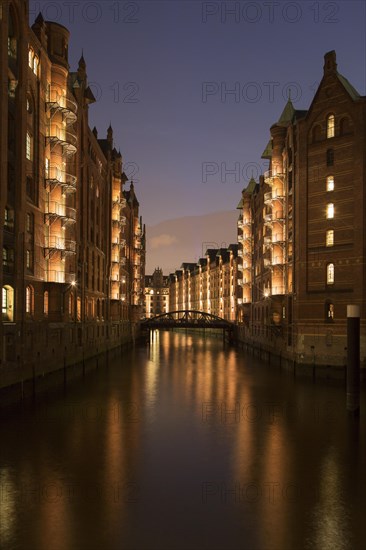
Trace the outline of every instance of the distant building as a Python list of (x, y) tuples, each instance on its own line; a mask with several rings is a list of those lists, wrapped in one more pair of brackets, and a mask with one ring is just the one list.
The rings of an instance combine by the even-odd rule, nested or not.
[(196, 263), (183, 263), (180, 269), (169, 276), (170, 300), (171, 311), (178, 310), (194, 310), (207, 312), (232, 321), (236, 320), (237, 311), (238, 289), (237, 284), (238, 244), (232, 244), (228, 248), (212, 249), (207, 249), (205, 256)]
[(170, 311), (169, 292), (169, 278), (163, 275), (163, 271), (159, 267), (154, 270), (153, 275), (145, 276), (145, 305), (144, 312), (147, 319)]
[(28, 21), (30, 3), (26, 0), (11, 0), (1, 4), (0, 15), (0, 58), (1, 81), (6, 84), (0, 88), (0, 218), (3, 258), (0, 268), (2, 300), (0, 387), (12, 384), (79, 359), (130, 340), (134, 322), (141, 317), (143, 302), (142, 293), (145, 257), (145, 236), (132, 182), (127, 192), (122, 156), (114, 147), (112, 127), (108, 128), (106, 139), (99, 139), (97, 131), (89, 128), (89, 106), (96, 102), (88, 82), (85, 59), (81, 56), (76, 71), (71, 71), (68, 60), (69, 31), (58, 23), (44, 21), (41, 13), (30, 29)]
[(361, 308), (361, 356), (366, 361), (365, 323), (366, 319), (365, 303), (366, 281), (365, 263), (366, 205), (366, 101), (338, 71), (335, 51), (325, 54), (323, 77), (308, 111), (296, 110), (289, 99), (279, 119), (270, 129), (270, 140), (262, 156), (269, 161), (269, 169), (257, 183), (252, 179), (242, 193), (238, 226), (240, 286), (241, 294), (238, 299), (238, 316), (243, 337), (272, 348), (298, 363), (310, 363), (343, 365), (345, 361), (347, 304), (358, 304)]

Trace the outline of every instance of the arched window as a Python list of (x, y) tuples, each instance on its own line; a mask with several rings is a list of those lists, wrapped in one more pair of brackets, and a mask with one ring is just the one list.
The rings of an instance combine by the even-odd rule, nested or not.
[(3, 248), (3, 269), (5, 273), (9, 273), (12, 272), (14, 265), (14, 250), (5, 246)]
[(48, 316), (49, 308), (49, 292), (47, 291), (44, 292), (43, 306), (44, 316), (46, 317)]
[(334, 217), (334, 205), (333, 203), (329, 203), (327, 204), (326, 215), (327, 219), (333, 219)]
[(14, 289), (10, 286), (6, 285), (2, 287), (2, 317), (3, 321), (13, 322), (14, 318)]
[(81, 321), (81, 299), (79, 296), (77, 299), (77, 321)]
[(327, 131), (327, 138), (333, 138), (335, 135), (335, 118), (333, 114), (329, 114), (331, 115), (328, 115), (326, 123)]
[(8, 57), (16, 61), (17, 59), (17, 42), (14, 17), (14, 16), (10, 7), (9, 12), (8, 37)]
[(327, 247), (334, 246), (334, 230), (332, 229), (326, 231), (326, 245)]
[(72, 292), (71, 291), (69, 295), (68, 306), (69, 312), (69, 316), (72, 317), (74, 316), (74, 296)]
[(335, 272), (334, 263), (329, 263), (328, 265), (327, 263), (326, 276), (326, 280), (328, 285), (334, 284), (335, 280)]
[(334, 191), (334, 176), (332, 175), (328, 175), (326, 179), (326, 191)]
[(332, 322), (334, 319), (334, 304), (330, 301), (326, 301), (325, 306), (325, 320), (328, 322)]
[(329, 166), (333, 166), (334, 164), (334, 153), (333, 149), (328, 149), (326, 153), (326, 165)]
[(343, 117), (340, 121), (340, 135), (346, 135), (352, 133), (352, 124), (349, 118), (347, 117)]
[(26, 314), (31, 315), (33, 315), (34, 307), (34, 291), (32, 286), (28, 285), (26, 288), (26, 302), (25, 304)]
[(33, 159), (33, 138), (30, 132), (28, 131), (27, 130), (26, 139), (26, 159), (30, 161), (34, 160)]

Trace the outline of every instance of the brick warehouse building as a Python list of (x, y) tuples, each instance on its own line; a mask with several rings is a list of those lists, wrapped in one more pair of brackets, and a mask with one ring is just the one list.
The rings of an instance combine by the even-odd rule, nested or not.
[(346, 306), (351, 303), (361, 305), (361, 356), (364, 363), (366, 356), (365, 325), (366, 251), (366, 101), (337, 70), (336, 55), (332, 50), (324, 57), (324, 75), (308, 111), (295, 110), (289, 99), (279, 120), (270, 129), (271, 138), (261, 158), (269, 159), (269, 169), (257, 184), (253, 179), (244, 191), (238, 207), (240, 211), (238, 237), (241, 248), (242, 294), (239, 300), (240, 338), (282, 355), (299, 364), (344, 365), (346, 361)]
[(162, 269), (158, 267), (154, 271), (152, 275), (145, 275), (145, 303), (144, 312), (147, 319), (170, 311), (169, 298), (169, 277), (163, 275)]
[(197, 263), (183, 263), (180, 269), (169, 275), (169, 297), (170, 311), (187, 310), (203, 311), (220, 317), (233, 322), (236, 321), (237, 309), (237, 280), (239, 276), (237, 271), (238, 261), (238, 244), (231, 244), (227, 248), (213, 249), (207, 249), (204, 257), (199, 259)]
[(88, 118), (89, 106), (96, 101), (88, 85), (85, 60), (82, 56), (76, 72), (70, 72), (68, 61), (69, 31), (64, 27), (54, 22), (45, 22), (40, 14), (31, 29), (28, 23), (28, 0), (10, 0), (0, 5), (0, 71), (2, 82), (0, 93), (0, 179), (1, 183), (0, 236), (3, 252), (0, 274), (2, 281), (2, 303), (0, 388), (45, 372), (45, 371), (116, 346), (131, 339), (132, 325), (142, 315), (145, 253), (145, 236), (133, 184), (125, 191), (127, 178), (123, 172), (122, 156), (113, 146), (113, 130), (109, 127), (106, 139), (99, 139), (96, 129), (90, 131)]

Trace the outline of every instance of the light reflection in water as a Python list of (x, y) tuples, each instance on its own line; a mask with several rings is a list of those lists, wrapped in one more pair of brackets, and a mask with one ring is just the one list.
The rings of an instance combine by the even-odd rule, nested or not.
[[(223, 349), (221, 340), (175, 332), (156, 332), (150, 345), (125, 353), (68, 388), (67, 394), (48, 401), (47, 415), (28, 410), (26, 414), (9, 414), (2, 422), (0, 469), (2, 484), (8, 488), (1, 497), (1, 543), (7, 550), (24, 547), (39, 550), (79, 549), (138, 550), (192, 550), (207, 548), (222, 550), (288, 550), (304, 547), (320, 549), (350, 548), (348, 541), (356, 548), (363, 537), (362, 496), (355, 491), (355, 480), (349, 481), (349, 472), (357, 472), (359, 486), (365, 481), (365, 453), (359, 452), (357, 468), (350, 468), (359, 449), (365, 448), (365, 429), (351, 435), (343, 413), (334, 418), (328, 411), (344, 411), (344, 388), (301, 382), (273, 367), (267, 366), (231, 348)], [(23, 486), (35, 489), (46, 486), (50, 492), (48, 496), (24, 498)], [(365, 406), (359, 424), (364, 427)], [(323, 416), (325, 402), (330, 404)], [(21, 431), (22, 438), (14, 436)]]

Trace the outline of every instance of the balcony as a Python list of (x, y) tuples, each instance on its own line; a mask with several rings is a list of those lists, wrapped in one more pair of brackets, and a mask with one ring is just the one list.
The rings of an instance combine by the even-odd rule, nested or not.
[(46, 281), (48, 282), (59, 283), (64, 283), (71, 284), (75, 282), (76, 278), (76, 274), (74, 273), (66, 273), (63, 271), (59, 271), (51, 270), (46, 273)]
[(59, 166), (55, 164), (51, 164), (46, 172), (45, 176), (45, 180), (46, 184), (51, 190), (57, 186), (62, 186), (62, 192), (67, 194), (76, 192), (77, 177), (62, 170), (61, 170)]
[(239, 229), (242, 229), (243, 225), (243, 219), (241, 218), (239, 218), (237, 222), (237, 225)]
[(282, 233), (277, 233), (272, 235), (272, 244), (274, 245), (278, 244), (283, 246), (285, 243), (285, 238)]
[(111, 281), (114, 282), (119, 282), (119, 272), (117, 271), (113, 271), (111, 275)]
[(267, 205), (271, 204), (272, 200), (272, 192), (267, 192), (265, 193), (264, 194), (264, 203)]
[(272, 218), (274, 222), (278, 222), (282, 223), (284, 220), (284, 215), (282, 210), (277, 211), (273, 212), (272, 217)]
[(76, 209), (69, 207), (54, 201), (52, 201), (45, 205), (45, 220), (50, 226), (57, 219), (62, 219), (62, 227), (76, 223)]
[(46, 141), (53, 147), (57, 145), (63, 146), (62, 147), (65, 155), (70, 156), (76, 153), (77, 149), (77, 136), (72, 132), (68, 131), (63, 127), (57, 124), (50, 124), (47, 130)]
[(76, 101), (70, 99), (58, 89), (54, 87), (50, 89), (47, 106), (51, 111), (56, 112), (61, 112), (63, 116), (63, 119), (68, 126), (75, 123), (77, 119), (77, 113), (78, 107)]
[(272, 295), (281, 295), (285, 294), (284, 287), (284, 285), (280, 285), (272, 287)]
[(273, 200), (277, 200), (281, 202), (282, 203), (284, 199), (284, 195), (276, 189), (276, 190), (273, 191), (272, 196)]
[(272, 214), (265, 214), (263, 218), (264, 218), (264, 225), (272, 225)]
[(243, 256), (243, 250), (242, 249), (238, 249), (238, 256), (241, 257)]
[(276, 179), (280, 179), (281, 181), (283, 178), (283, 174), (281, 173), (270, 170), (264, 172), (264, 182), (269, 185), (272, 185)]
[(62, 237), (55, 236), (45, 237), (45, 257), (51, 258), (55, 252), (61, 252), (63, 257), (67, 255), (71, 255), (76, 254), (76, 242)]

